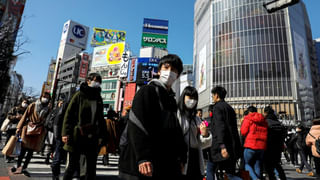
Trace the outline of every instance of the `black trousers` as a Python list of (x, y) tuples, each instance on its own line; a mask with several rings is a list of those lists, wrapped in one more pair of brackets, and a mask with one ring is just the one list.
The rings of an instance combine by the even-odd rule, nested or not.
[(286, 180), (286, 176), (284, 171), (282, 167), (280, 162), (282, 161), (280, 160), (275, 160), (271, 158), (273, 157), (267, 157), (269, 158), (265, 158), (265, 163), (264, 163), (266, 171), (267, 171), (268, 176), (270, 180), (276, 180), (275, 174), (274, 172), (275, 168), (279, 174), (279, 178), (282, 180)]
[(320, 158), (316, 157), (313, 156), (314, 162), (315, 164), (316, 174), (319, 178), (320, 176)]
[[(34, 152), (33, 150), (22, 147), (21, 146), (21, 151), (19, 157), (18, 155), (17, 167), (20, 167), (22, 163), (23, 158), (24, 158), (25, 157), (25, 161), (24, 162), (22, 169), (26, 169), (28, 165), (29, 164)], [(25, 155), (27, 152), (26, 158), (25, 156)]]
[(201, 174), (200, 165), (199, 157), (199, 153), (198, 149), (196, 149), (190, 148), (189, 150), (188, 165), (187, 170), (187, 174), (184, 178), (184, 180), (202, 180), (203, 178)]
[[(80, 174), (81, 175), (82, 174), (81, 172), (84, 171), (85, 171), (85, 175), (80, 177), (81, 180), (94, 180), (96, 177), (96, 169), (97, 153), (94, 153), (97, 151), (89, 151), (91, 152), (86, 152), (82, 153), (78, 152), (68, 152), (69, 156), (69, 159), (67, 168), (65, 171), (64, 175), (63, 180), (72, 180), (73, 176), (75, 172), (80, 172)], [(85, 159), (85, 161), (81, 161), (80, 163), (80, 155), (82, 160), (83, 156)], [(80, 164), (81, 162), (81, 166)]]

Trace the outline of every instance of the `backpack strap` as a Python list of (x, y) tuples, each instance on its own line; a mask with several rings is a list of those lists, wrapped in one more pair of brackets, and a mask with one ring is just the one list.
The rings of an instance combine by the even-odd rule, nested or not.
[(316, 140), (318, 139), (309, 132), (308, 134), (313, 138)]

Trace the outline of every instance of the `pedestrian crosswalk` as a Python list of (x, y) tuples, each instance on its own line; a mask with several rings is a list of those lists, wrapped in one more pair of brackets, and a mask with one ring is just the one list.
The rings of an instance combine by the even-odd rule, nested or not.
[[(32, 178), (33, 177), (51, 177), (52, 173), (51, 171), (50, 164), (46, 164), (45, 161), (45, 157), (35, 153), (28, 167), (28, 170)], [(115, 155), (109, 154), (109, 165), (105, 166), (102, 163), (102, 156), (98, 156), (97, 167), (97, 176), (118, 176), (118, 162), (119, 156)], [(61, 172), (64, 172), (65, 168), (65, 164), (61, 164)]]
[[(51, 159), (49, 164), (45, 163), (46, 157), (38, 153), (34, 153), (32, 158), (29, 164), (27, 169), (30, 174), (30, 178), (25, 177), (25, 179), (46, 180), (52, 179), (52, 173), (50, 165), (51, 161)], [(105, 166), (102, 162), (103, 157), (98, 155), (96, 175), (97, 173), (97, 179), (117, 179), (118, 173), (118, 168), (119, 156), (114, 154), (109, 154), (109, 164)], [(5, 156), (4, 158), (2, 154), (0, 157), (0, 163), (1, 167), (6, 167), (8, 170), (15, 165), (16, 165), (16, 161), (17, 159), (16, 157), (14, 162), (6, 163)], [(61, 164), (61, 172), (60, 179), (62, 179), (63, 173), (65, 170), (65, 164)], [(23, 176), (21, 175), (13, 175), (12, 173), (8, 172), (9, 175), (18, 176)], [(4, 145), (0, 146), (0, 150), (2, 150), (3, 146)], [(6, 174), (1, 174), (1, 170), (0, 173), (0, 177)], [(4, 143), (3, 141), (2, 144)]]

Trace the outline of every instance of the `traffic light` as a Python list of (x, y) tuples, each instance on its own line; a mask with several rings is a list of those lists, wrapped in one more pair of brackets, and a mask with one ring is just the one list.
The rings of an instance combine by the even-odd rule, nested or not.
[(283, 9), (289, 6), (299, 3), (300, 0), (275, 0), (268, 2), (263, 4), (263, 5), (267, 11), (268, 13), (272, 13), (281, 9)]

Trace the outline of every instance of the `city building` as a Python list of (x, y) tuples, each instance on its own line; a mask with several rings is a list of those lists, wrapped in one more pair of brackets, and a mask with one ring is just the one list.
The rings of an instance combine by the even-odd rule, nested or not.
[[(74, 83), (76, 83), (79, 81), (76, 81), (77, 77), (70, 77), (70, 75), (76, 73), (81, 65), (79, 64), (83, 56), (79, 54), (86, 49), (89, 31), (89, 27), (83, 25), (78, 23), (71, 20), (69, 20), (64, 24), (63, 28), (60, 43), (56, 60), (56, 64), (52, 84), (51, 93), (53, 98), (56, 99), (57, 89), (62, 88), (61, 90), (65, 89), (76, 88)], [(66, 81), (67, 84), (63, 83), (64, 88), (63, 88), (57, 84), (67, 79), (73, 81)], [(66, 90), (67, 97), (70, 97), (71, 91)], [(88, 62), (85, 66), (86, 66), (87, 72), (89, 67)], [(65, 74), (67, 72), (68, 76)]]
[(313, 43), (311, 63), (312, 77), (312, 83), (314, 95), (315, 101), (316, 116), (320, 116), (320, 38), (315, 40), (314, 39)]
[(143, 58), (144, 57), (151, 57), (160, 59), (162, 57), (168, 54), (168, 51), (166, 49), (162, 49), (154, 47), (145, 47), (143, 48), (144, 47), (140, 48), (140, 53), (139, 57)]
[(237, 0), (196, 0), (194, 8), (194, 52), (195, 84), (199, 93), (199, 108), (207, 109), (209, 105), (213, 103), (211, 96), (211, 89), (216, 86), (224, 86), (228, 92), (226, 100), (235, 110), (239, 119), (243, 116), (243, 112), (248, 106), (253, 105), (257, 107), (260, 113), (267, 105), (272, 106), (278, 114), (283, 123), (287, 125), (291, 125), (295, 124), (299, 121), (308, 121), (312, 120), (315, 114), (314, 96), (313, 96), (309, 54), (308, 45), (308, 34), (310, 29), (306, 29), (308, 18), (304, 4), (302, 1), (297, 4), (270, 14), (266, 10), (263, 6), (264, 0), (249, 1)]
[(183, 71), (180, 76), (179, 80), (180, 86), (180, 90), (179, 97), (180, 95), (184, 89), (185, 87), (189, 86), (193, 86), (193, 66), (190, 64), (184, 64), (183, 67)]
[(86, 53), (82, 52), (70, 57), (62, 59), (59, 70), (58, 79), (56, 80), (57, 84), (56, 83), (57, 94), (56, 98), (63, 97), (69, 100), (72, 96), (76, 91), (76, 90), (80, 88), (81, 83), (85, 82), (85, 79), (88, 73), (91, 60), (91, 56)]
[(318, 68), (319, 73), (320, 71), (320, 38), (318, 38), (314, 40), (314, 42), (316, 54), (317, 59), (319, 67)]

